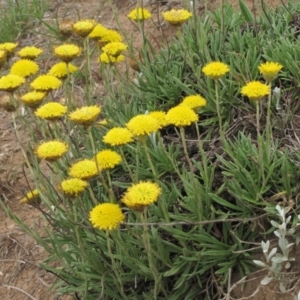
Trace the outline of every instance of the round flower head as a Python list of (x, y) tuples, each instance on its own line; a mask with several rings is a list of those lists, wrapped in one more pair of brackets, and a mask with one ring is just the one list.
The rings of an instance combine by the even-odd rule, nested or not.
[(84, 190), (88, 185), (88, 183), (87, 182), (82, 180), (83, 179), (75, 178), (70, 178), (72, 179), (67, 179), (61, 182), (61, 188), (63, 191), (65, 196), (72, 198), (78, 196), (78, 194), (79, 194), (84, 191)]
[(37, 91), (43, 91), (45, 92), (57, 89), (61, 86), (62, 82), (57, 78), (53, 76), (49, 75), (39, 75), (30, 85), (31, 87)]
[(39, 204), (41, 200), (40, 197), (39, 193), (37, 189), (35, 189), (33, 190), (28, 192), (25, 197), (20, 200), (21, 203), (25, 203), (30, 205), (34, 205), (32, 206)]
[(80, 124), (86, 126), (93, 124), (99, 115), (101, 111), (101, 109), (99, 106), (95, 105), (93, 106), (87, 106), (79, 108), (69, 114), (69, 119), (73, 121), (78, 124)]
[(9, 74), (0, 78), (0, 90), (3, 90), (8, 92), (12, 92), (22, 85), (25, 81), (25, 80), (23, 77), (16, 75)]
[(258, 81), (251, 81), (243, 87), (242, 86), (241, 93), (242, 95), (247, 96), (250, 100), (257, 101), (261, 100), (264, 96), (266, 96), (270, 94), (270, 88), (269, 86)]
[(68, 145), (64, 142), (63, 142), (55, 140), (53, 141), (45, 142), (40, 145), (35, 149), (35, 153), (38, 157), (38, 158), (46, 160), (51, 162), (55, 161), (64, 155), (68, 150)]
[(74, 22), (72, 20), (68, 19), (66, 19), (62, 20), (59, 24), (59, 29), (60, 33), (64, 36), (67, 37), (71, 36), (71, 35), (73, 32), (73, 28)]
[(84, 37), (88, 36), (93, 30), (96, 25), (96, 22), (93, 20), (82, 20), (77, 22), (73, 25), (73, 29), (79, 36)]
[(1, 43), (0, 46), (0, 50), (4, 50), (8, 52), (7, 53), (8, 55), (12, 54), (15, 49), (17, 48), (18, 44), (19, 43), (11, 43), (7, 42), (9, 43)]
[(147, 136), (148, 135), (159, 130), (161, 126), (158, 121), (154, 118), (148, 115), (138, 115), (134, 117), (126, 124), (126, 125), (128, 129), (132, 132), (134, 136), (139, 137)]
[(61, 62), (51, 66), (53, 67), (49, 70), (48, 75), (49, 75), (62, 79), (66, 78), (68, 74), (72, 74), (78, 70), (78, 68), (72, 64), (70, 63)]
[(149, 115), (150, 116), (157, 120), (157, 121), (161, 126), (162, 127), (163, 127), (168, 125), (166, 121), (166, 113), (162, 111), (153, 111), (155, 112), (150, 112)]
[(91, 210), (89, 215), (89, 219), (93, 227), (96, 228), (103, 230), (113, 230), (118, 228), (120, 224), (124, 221), (125, 217), (119, 205), (110, 203), (103, 203), (96, 206)]
[(43, 92), (32, 91), (20, 97), (20, 100), (26, 105), (32, 108), (35, 108), (39, 106), (43, 100), (47, 93)]
[(202, 72), (207, 76), (212, 79), (218, 79), (230, 71), (229, 66), (221, 62), (213, 62), (209, 63), (202, 68)]
[(150, 18), (151, 18), (151, 12), (150, 14), (149, 10), (142, 8), (135, 8), (126, 16), (133, 21), (141, 21), (146, 20)]
[(133, 141), (133, 135), (127, 128), (115, 127), (117, 128), (113, 128), (107, 132), (107, 133), (103, 138), (103, 142), (112, 146), (119, 146), (127, 144)]
[(105, 34), (105, 35), (102, 36), (99, 42), (100, 42), (102, 46), (104, 44), (102, 43), (118, 42), (122, 42), (123, 38), (122, 37), (118, 32), (114, 30), (108, 29)]
[(139, 211), (143, 211), (146, 207), (155, 202), (156, 202), (161, 192), (161, 188), (155, 183), (149, 182), (142, 182), (142, 181), (137, 184), (132, 185), (130, 188), (128, 188), (121, 200), (126, 206), (132, 209)]
[(101, 53), (99, 58), (99, 62), (107, 64), (114, 64), (122, 61), (126, 58), (122, 55), (120, 55), (116, 57), (111, 56), (104, 52), (102, 53)]
[(7, 60), (7, 51), (5, 50), (0, 50), (0, 67), (2, 67), (5, 63)]
[(107, 150), (103, 150), (97, 153), (96, 155), (96, 159), (98, 166), (101, 171), (105, 170), (112, 169), (116, 166), (121, 163), (122, 159), (120, 155), (116, 152), (108, 149)]
[(76, 45), (72, 44), (63, 44), (65, 45), (58, 46), (54, 48), (54, 54), (58, 57), (63, 61), (67, 63), (71, 62), (74, 59), (79, 56), (80, 56), (81, 52), (81, 48)]
[(36, 74), (38, 72), (39, 68), (38, 64), (30, 60), (26, 59), (22, 59), (17, 61), (12, 65), (12, 66), (10, 70), (10, 74), (17, 75), (23, 77), (28, 77), (28, 76)]
[(187, 21), (192, 15), (190, 12), (184, 9), (180, 9), (176, 10), (177, 9), (172, 9), (172, 10), (165, 12), (162, 13), (163, 18), (169, 23), (176, 26), (180, 25)]
[(96, 176), (97, 176), (98, 173), (97, 168), (95, 161), (88, 159), (84, 159), (80, 161), (79, 161), (71, 166), (68, 172), (68, 173), (71, 177), (78, 178), (83, 180), (87, 180), (91, 179)]
[(198, 121), (198, 115), (190, 108), (186, 106), (181, 105), (172, 108), (167, 112), (166, 116), (166, 120), (168, 124), (174, 125), (179, 127), (184, 126), (189, 126), (193, 123), (197, 121)]
[(55, 102), (48, 102), (39, 108), (35, 111), (35, 115), (43, 119), (50, 120), (55, 120), (60, 118), (64, 115), (65, 115), (67, 111), (67, 107), (59, 103)]
[(266, 81), (270, 82), (274, 80), (278, 75), (278, 74), (283, 67), (283, 66), (278, 63), (274, 62), (268, 62), (261, 64), (258, 68), (260, 72), (263, 76)]
[(102, 49), (102, 51), (106, 53), (107, 55), (115, 57), (119, 56), (121, 53), (127, 49), (127, 47), (124, 43), (120, 42), (113, 42), (109, 43), (105, 46)]
[(206, 106), (206, 99), (205, 99), (199, 95), (192, 95), (184, 98), (182, 102), (181, 101), (180, 106), (183, 105), (188, 107), (192, 109), (198, 109), (198, 108)]
[(22, 48), (19, 52), (16, 53), (23, 59), (28, 59), (33, 60), (37, 58), (43, 51), (42, 49), (33, 46), (29, 47), (30, 46)]
[(91, 39), (98, 40), (100, 39), (107, 34), (108, 29), (102, 25), (101, 24), (97, 24), (94, 28), (93, 31), (87, 36)]

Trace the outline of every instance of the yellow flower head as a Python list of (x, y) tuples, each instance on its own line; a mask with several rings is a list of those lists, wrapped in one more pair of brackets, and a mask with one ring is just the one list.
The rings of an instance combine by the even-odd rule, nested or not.
[(58, 46), (54, 48), (54, 54), (58, 57), (63, 61), (67, 63), (71, 62), (74, 59), (79, 56), (80, 56), (81, 52), (81, 48), (76, 45), (72, 44), (63, 44), (65, 45)]
[(258, 68), (260, 72), (263, 76), (266, 81), (270, 82), (274, 80), (278, 75), (278, 74), (283, 67), (283, 66), (278, 63), (274, 62), (268, 62), (261, 64)]
[(121, 200), (126, 206), (132, 209), (139, 211), (143, 211), (146, 207), (155, 202), (156, 202), (161, 192), (161, 188), (155, 183), (149, 182), (142, 182), (142, 181), (137, 184), (132, 185), (130, 188), (128, 188)]
[(64, 155), (68, 150), (68, 146), (65, 142), (57, 141), (59, 140), (55, 140), (53, 141), (45, 142), (40, 145), (35, 149), (35, 153), (38, 157), (38, 158), (46, 160), (51, 162), (55, 161)]
[(47, 93), (43, 92), (32, 91), (32, 92), (27, 93), (24, 95), (20, 97), (20, 100), (26, 105), (32, 108), (35, 108), (40, 105)]
[(87, 182), (82, 180), (83, 179), (75, 178), (70, 178), (72, 179), (67, 179), (61, 182), (61, 188), (63, 191), (65, 196), (72, 198), (78, 196), (78, 194), (79, 194), (84, 191), (84, 190), (88, 185), (88, 183)]
[(172, 10), (165, 12), (162, 13), (163, 18), (169, 23), (177, 26), (182, 24), (188, 20), (192, 15), (190, 12), (184, 9), (172, 9)]
[(198, 120), (198, 115), (190, 108), (186, 106), (181, 105), (172, 108), (167, 112), (166, 116), (166, 120), (168, 124), (174, 125), (179, 127), (184, 126), (190, 126), (190, 125)]
[(28, 192), (25, 197), (20, 200), (21, 203), (25, 203), (31, 205), (38, 205), (40, 202), (41, 201), (39, 193), (37, 189), (35, 189), (33, 190)]
[(5, 63), (7, 59), (7, 51), (5, 50), (0, 50), (0, 67), (2, 67)]
[(103, 230), (113, 230), (118, 228), (120, 224), (124, 221), (125, 217), (119, 205), (117, 204), (107, 203), (103, 203), (96, 206), (91, 210), (89, 215), (89, 219), (93, 227), (96, 228)]
[(228, 65), (221, 62), (212, 62), (210, 63), (209, 63), (202, 68), (202, 72), (207, 76), (212, 79), (218, 79), (230, 71), (229, 67)]
[(61, 62), (51, 66), (53, 67), (49, 70), (48, 75), (49, 75), (62, 79), (66, 78), (68, 74), (72, 74), (78, 70), (78, 68), (72, 64), (70, 63)]
[(97, 25), (95, 21), (93, 20), (82, 20), (77, 22), (73, 25), (73, 29), (79, 36), (84, 37), (88, 36), (93, 30), (96, 25)]
[(35, 115), (43, 119), (50, 120), (55, 120), (60, 118), (64, 115), (65, 115), (67, 111), (67, 107), (59, 103), (55, 102), (48, 102), (39, 108), (35, 111)]
[(25, 82), (25, 80), (23, 77), (16, 75), (9, 74), (0, 78), (0, 90), (3, 90), (8, 92), (12, 92), (15, 90)]
[(206, 106), (207, 100), (202, 97), (199, 95), (192, 95), (185, 97), (181, 103), (180, 102), (180, 106), (183, 105), (188, 107), (192, 109), (198, 109), (198, 108)]
[(93, 31), (87, 36), (91, 39), (98, 40), (100, 39), (107, 34), (108, 29), (102, 25), (101, 24), (97, 24), (94, 28)]
[(39, 56), (43, 51), (42, 49), (33, 46), (29, 47), (30, 46), (22, 48), (19, 52), (16, 53), (23, 59), (28, 59), (33, 60)]
[(100, 151), (96, 154), (96, 158), (95, 158), (99, 168), (101, 171), (105, 170), (112, 169), (116, 166), (121, 163), (122, 159), (120, 155), (116, 152), (108, 149)]
[(124, 60), (126, 58), (122, 55), (120, 55), (116, 57), (108, 55), (108, 54), (104, 52), (100, 54), (99, 58), (99, 62), (107, 64), (112, 64), (120, 62)]
[(114, 30), (108, 29), (105, 34), (105, 35), (102, 36), (99, 42), (100, 42), (102, 46), (103, 43), (118, 42), (122, 42), (123, 38), (122, 37), (118, 32)]
[(39, 75), (30, 85), (31, 87), (37, 91), (42, 91), (46, 92), (48, 91), (57, 89), (61, 86), (62, 82), (57, 78), (53, 76), (49, 75)]
[(266, 96), (270, 94), (270, 88), (269, 86), (258, 81), (251, 81), (243, 87), (242, 86), (241, 93), (242, 95), (247, 96), (250, 100), (257, 101), (261, 100), (264, 96)]
[(106, 54), (110, 56), (117, 57), (124, 51), (128, 48), (127, 47), (124, 43), (120, 42), (112, 42), (110, 43), (109, 43), (102, 48), (102, 51), (106, 53)]
[(79, 108), (69, 114), (69, 119), (73, 121), (78, 124), (80, 124), (86, 126), (93, 124), (99, 115), (101, 111), (101, 109), (99, 106), (95, 105), (93, 106), (87, 106)]
[(117, 128), (113, 128), (107, 132), (107, 133), (103, 138), (103, 142), (112, 146), (119, 146), (127, 144), (133, 141), (133, 135), (127, 128), (115, 127)]
[(150, 112), (149, 115), (150, 116), (157, 120), (157, 122), (162, 126), (160, 127), (164, 127), (168, 125), (166, 121), (166, 113), (162, 111), (153, 111), (155, 112)]
[(13, 43), (7, 42), (9, 43), (1, 43), (0, 46), (0, 50), (4, 50), (7, 51), (8, 55), (12, 54), (13, 51), (17, 48), (18, 44), (19, 43)]
[(94, 160), (87, 159), (83, 159), (72, 165), (69, 170), (68, 173), (71, 177), (78, 178), (83, 180), (87, 180), (91, 179), (96, 176), (97, 176), (98, 173), (96, 164)]
[(154, 118), (148, 115), (138, 115), (132, 118), (126, 125), (128, 129), (132, 132), (134, 136), (141, 137), (146, 136), (154, 132), (157, 132), (161, 127), (161, 126), (158, 121)]
[(151, 18), (151, 12), (150, 14), (149, 10), (142, 8), (135, 8), (126, 16), (133, 21), (141, 21), (146, 20), (150, 18)]
[(17, 61), (12, 65), (10, 72), (10, 74), (17, 75), (23, 77), (28, 77), (28, 76), (36, 74), (38, 72), (39, 68), (38, 64), (30, 60), (26, 59), (22, 59)]

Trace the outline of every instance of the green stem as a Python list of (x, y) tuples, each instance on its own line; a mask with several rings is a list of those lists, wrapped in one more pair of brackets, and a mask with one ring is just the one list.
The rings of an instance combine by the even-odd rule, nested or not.
[(257, 134), (258, 152), (259, 157), (258, 158), (258, 163), (260, 167), (261, 172), (261, 176), (263, 183), (263, 187), (265, 184), (264, 166), (263, 155), (263, 150), (262, 145), (263, 141), (261, 137), (260, 130), (260, 101), (256, 101), (256, 120)]
[(225, 145), (226, 142), (224, 133), (223, 128), (222, 118), (221, 113), (219, 97), (218, 88), (218, 80), (215, 80), (215, 88), (216, 100), (217, 116), (218, 114), (219, 128), (220, 138), (223, 145)]
[[(269, 95), (268, 98), (267, 112), (266, 129), (266, 143), (269, 148), (271, 146), (272, 138), (272, 129), (270, 120), (271, 116), (271, 103), (272, 97), (271, 91)], [(269, 84), (270, 92), (271, 90), (271, 83), (269, 83)]]
[(150, 155), (147, 144), (146, 145), (146, 141), (144, 137), (142, 140), (142, 144), (144, 148), (147, 159), (151, 169), (154, 176), (155, 181), (158, 183), (158, 177), (157, 173), (155, 169), (152, 161)]
[(123, 147), (118, 148), (120, 149), (120, 154), (121, 152), (122, 159), (126, 167), (129, 174), (130, 178), (133, 183), (136, 183), (132, 172), (127, 160), (122, 148)]
[(98, 203), (97, 199), (95, 197), (94, 193), (90, 184), (91, 183), (88, 183), (88, 187), (87, 187), (91, 198), (93, 202), (94, 205), (96, 206)]

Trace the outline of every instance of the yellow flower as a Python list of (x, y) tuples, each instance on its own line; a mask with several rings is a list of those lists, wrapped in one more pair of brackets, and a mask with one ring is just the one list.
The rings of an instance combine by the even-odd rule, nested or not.
[(180, 9), (176, 10), (177, 9), (172, 9), (172, 10), (165, 12), (162, 13), (163, 18), (169, 23), (173, 25), (180, 25), (182, 24), (189, 19), (192, 15), (190, 12), (184, 9)]
[(49, 102), (47, 103), (36, 110), (35, 113), (36, 116), (42, 118), (42, 119), (51, 120), (59, 119), (61, 117), (67, 112), (67, 107), (59, 103), (55, 102)]
[(73, 29), (79, 36), (84, 37), (88, 36), (93, 30), (96, 25), (96, 22), (93, 20), (82, 20), (77, 22), (73, 25)]
[(132, 185), (130, 188), (128, 188), (121, 200), (126, 206), (132, 209), (139, 211), (141, 211), (148, 206), (153, 203), (156, 202), (161, 192), (161, 188), (155, 183), (149, 182), (144, 182), (142, 181), (137, 184)]
[(96, 206), (91, 210), (89, 215), (89, 219), (93, 227), (96, 228), (103, 230), (110, 230), (117, 229), (122, 222), (124, 221), (125, 217), (119, 205), (110, 203), (103, 203)]
[(182, 126), (190, 126), (190, 125), (198, 120), (198, 115), (190, 108), (189, 107), (180, 105), (172, 108), (167, 112), (166, 116), (166, 120), (168, 124), (170, 124), (181, 127)]
[(23, 103), (32, 108), (35, 108), (40, 105), (47, 93), (43, 92), (32, 91), (32, 92), (27, 93), (24, 95), (20, 97), (20, 99)]
[(212, 62), (210, 63), (209, 63), (202, 68), (202, 72), (207, 76), (212, 79), (218, 79), (230, 71), (229, 67), (228, 65), (221, 62)]
[(88, 159), (84, 159), (80, 161), (79, 161), (71, 166), (68, 172), (68, 173), (71, 177), (78, 178), (83, 180), (87, 180), (91, 179), (96, 176), (97, 176), (98, 173), (97, 168), (95, 161)]
[(206, 106), (206, 99), (205, 99), (199, 95), (191, 95), (186, 97), (185, 97), (181, 103), (180, 102), (180, 106), (183, 105), (188, 107), (192, 109), (195, 109)]
[(38, 57), (43, 51), (42, 49), (33, 46), (29, 47), (30, 46), (22, 48), (19, 52), (16, 53), (23, 59), (28, 59), (32, 60)]
[(61, 86), (62, 82), (57, 78), (53, 76), (47, 75), (39, 75), (30, 85), (31, 87), (37, 91), (48, 91), (52, 90), (57, 89)]
[(28, 76), (36, 74), (38, 72), (39, 68), (38, 64), (30, 60), (26, 59), (22, 59), (17, 61), (12, 65), (10, 72), (10, 74), (17, 75), (23, 77), (28, 77)]
[(5, 63), (7, 59), (7, 51), (5, 50), (0, 50), (0, 67), (2, 67)]
[(70, 178), (72, 179), (67, 179), (61, 182), (61, 187), (65, 195), (66, 196), (71, 198), (74, 197), (78, 196), (78, 194), (84, 191), (84, 190), (88, 185), (88, 183), (87, 182), (82, 180), (83, 179), (75, 178)]
[(110, 43), (109, 43), (105, 46), (102, 49), (102, 51), (106, 53), (108, 56), (117, 57), (124, 51), (128, 48), (127, 47), (124, 43), (120, 42), (112, 42)]
[(105, 34), (106, 35), (102, 36), (99, 42), (103, 43), (118, 42), (122, 42), (122, 37), (118, 32), (114, 30), (108, 29)]
[(149, 115), (150, 116), (157, 120), (157, 121), (161, 126), (162, 127), (163, 127), (168, 125), (166, 121), (166, 113), (162, 111), (153, 111), (155, 112), (150, 112)]
[(113, 128), (107, 132), (107, 133), (103, 138), (103, 142), (108, 144), (112, 146), (118, 146), (127, 144), (133, 141), (133, 135), (128, 129), (119, 127), (115, 127), (117, 128)]
[(79, 56), (80, 56), (81, 52), (81, 48), (76, 45), (72, 44), (63, 44), (65, 45), (58, 46), (54, 48), (54, 54), (58, 57), (63, 61), (67, 63), (71, 62), (74, 59)]
[(136, 136), (138, 137), (142, 137), (150, 134), (157, 131), (161, 128), (161, 126), (158, 121), (154, 118), (148, 115), (138, 115), (132, 118), (126, 125), (129, 130)]
[(149, 10), (142, 8), (135, 8), (126, 16), (133, 21), (141, 21), (146, 20), (150, 18), (151, 18), (151, 12), (150, 14)]
[(283, 66), (278, 63), (274, 62), (268, 62), (261, 64), (258, 68), (260, 72), (263, 76), (266, 81), (270, 82), (274, 80), (278, 75), (278, 74), (283, 67)]
[(124, 60), (126, 58), (122, 55), (120, 55), (116, 57), (111, 56), (107, 55), (108, 54), (104, 52), (102, 53), (101, 54), (99, 58), (99, 62), (108, 64), (112, 64), (120, 62)]
[(71, 120), (78, 124), (85, 125), (83, 126), (88, 126), (94, 123), (101, 111), (101, 109), (99, 106), (95, 105), (93, 106), (87, 106), (76, 109), (75, 111), (70, 113), (68, 117)]
[(242, 86), (241, 93), (242, 95), (247, 96), (250, 100), (257, 101), (261, 100), (264, 96), (266, 96), (270, 94), (270, 88), (269, 86), (258, 81), (251, 81), (243, 87)]
[(103, 26), (104, 25), (98, 24), (94, 27), (93, 31), (87, 36), (91, 39), (98, 40), (100, 39), (107, 34), (108, 29)]
[(12, 92), (15, 90), (25, 82), (25, 80), (23, 77), (16, 75), (9, 74), (0, 78), (0, 90), (3, 90), (8, 92)]
[(61, 62), (51, 66), (53, 67), (49, 70), (48, 75), (50, 75), (56, 77), (60, 79), (63, 79), (67, 77), (68, 73), (71, 74), (72, 74), (78, 70), (78, 68), (72, 64), (70, 63)]
[(25, 197), (20, 200), (21, 203), (25, 203), (30, 205), (34, 205), (39, 204), (41, 200), (40, 197), (39, 193), (37, 189), (35, 189), (33, 190), (28, 192)]
[(103, 150), (97, 153), (95, 158), (99, 168), (101, 171), (114, 168), (116, 166), (121, 163), (122, 159), (120, 155), (116, 152), (108, 149), (104, 150)]
[(64, 155), (68, 150), (68, 146), (65, 142), (57, 141), (59, 140), (55, 140), (53, 141), (45, 142), (38, 146), (35, 150), (35, 154), (41, 159), (43, 159), (51, 162), (55, 161)]
[(8, 55), (12, 54), (13, 51), (17, 48), (18, 44), (19, 43), (13, 43), (7, 42), (9, 43), (1, 43), (0, 46), (0, 50), (4, 50), (7, 51)]

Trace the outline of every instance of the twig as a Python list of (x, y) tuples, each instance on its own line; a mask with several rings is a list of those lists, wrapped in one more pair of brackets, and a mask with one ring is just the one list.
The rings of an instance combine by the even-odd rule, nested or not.
[(2, 284), (2, 286), (7, 288), (10, 289), (10, 288), (13, 289), (17, 290), (25, 294), (30, 298), (34, 300), (38, 300), (32, 296), (25, 291), (17, 287), (12, 286), (4, 284)]

